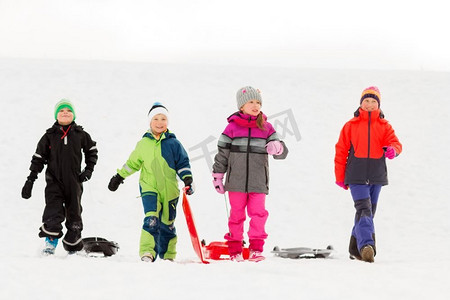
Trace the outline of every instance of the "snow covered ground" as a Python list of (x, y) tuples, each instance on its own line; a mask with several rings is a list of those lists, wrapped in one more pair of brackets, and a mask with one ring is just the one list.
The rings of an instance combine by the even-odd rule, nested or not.
[[(1, 59), (0, 64), (1, 194), (0, 229), (2, 244), (0, 251), (0, 299), (131, 299), (163, 297), (167, 299), (245, 299), (448, 299), (450, 258), (446, 251), (450, 246), (450, 207), (447, 194), (448, 186), (450, 131), (450, 73), (411, 71), (358, 71), (273, 68), (248, 68), (228, 66), (168, 65), (91, 61), (25, 60)], [(208, 241), (221, 240), (227, 229), (225, 198), (214, 191), (209, 171), (211, 155), (204, 155), (202, 147), (214, 153), (219, 135), (226, 125), (226, 117), (236, 110), (235, 91), (246, 84), (262, 89), (263, 109), (284, 139), (291, 152), (286, 161), (271, 161), (271, 190), (267, 203), (270, 215), (267, 226), (266, 260), (260, 263), (215, 261), (208, 265), (201, 265), (193, 252), (180, 204), (176, 225), (179, 236), (177, 263), (157, 261), (153, 264), (143, 263), (138, 256), (139, 235), (143, 216), (138, 190), (138, 175), (131, 176), (114, 194), (107, 189), (108, 180), (124, 162), (148, 126), (146, 113), (154, 101), (164, 102), (171, 114), (169, 126), (190, 153), (197, 191), (190, 199), (200, 236)], [(36, 181), (31, 200), (20, 198), (20, 191), (28, 173), (29, 162), (41, 135), (53, 124), (53, 105), (65, 96), (76, 105), (77, 119), (98, 143), (99, 161), (92, 180), (86, 184), (83, 198), (84, 236), (100, 236), (120, 243), (118, 255), (108, 258), (69, 257), (59, 245), (55, 257), (41, 257), (39, 253), (44, 241), (37, 236), (44, 204), (43, 193), (45, 185), (43, 173)], [(376, 218), (378, 256), (374, 264), (348, 260), (347, 248), (354, 212), (350, 194), (334, 185), (334, 146), (344, 122), (351, 118), (358, 104), (361, 90), (370, 85), (379, 85), (382, 95), (381, 106), (403, 144), (404, 153), (388, 164), (391, 185), (383, 188)], [(275, 257), (269, 252), (274, 246), (291, 247), (303, 246), (325, 247), (331, 243), (337, 251), (332, 259), (292, 260)]]

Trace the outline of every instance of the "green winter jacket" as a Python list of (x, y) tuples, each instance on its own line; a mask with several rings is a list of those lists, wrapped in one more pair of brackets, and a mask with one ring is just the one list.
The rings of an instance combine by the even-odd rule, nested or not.
[(177, 176), (183, 180), (187, 177), (192, 177), (188, 155), (183, 147), (175, 135), (167, 130), (166, 132), (162, 133), (160, 139), (156, 140), (150, 131), (144, 134), (143, 138), (138, 142), (135, 148), (122, 168), (117, 171), (119, 175), (125, 178), (139, 170), (141, 170), (139, 181), (142, 195), (147, 192), (154, 192), (158, 194), (161, 202), (168, 201), (179, 197), (180, 192), (178, 186)]

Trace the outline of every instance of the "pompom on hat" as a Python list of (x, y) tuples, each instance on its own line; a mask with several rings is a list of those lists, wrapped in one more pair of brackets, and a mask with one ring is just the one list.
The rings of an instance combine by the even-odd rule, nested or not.
[(237, 106), (238, 110), (249, 101), (252, 100), (256, 100), (260, 101), (262, 106), (262, 104), (261, 93), (259, 89), (256, 89), (250, 86), (246, 86), (240, 89), (239, 89), (236, 96), (237, 100)]
[(76, 114), (75, 111), (74, 106), (70, 101), (66, 99), (62, 99), (62, 100), (58, 102), (55, 106), (55, 110), (54, 114), (55, 120), (57, 120), (57, 116), (61, 109), (66, 108), (70, 109), (72, 111), (73, 115), (73, 120), (77, 119), (76, 118)]
[(154, 118), (153, 117), (159, 114), (163, 114), (164, 115), (169, 119), (169, 113), (166, 107), (159, 102), (154, 102), (148, 114), (149, 121), (150, 121)]
[(364, 99), (367, 98), (373, 98), (378, 101), (378, 106), (380, 106), (381, 95), (379, 89), (375, 86), (371, 86), (363, 90), (360, 101), (360, 105)]

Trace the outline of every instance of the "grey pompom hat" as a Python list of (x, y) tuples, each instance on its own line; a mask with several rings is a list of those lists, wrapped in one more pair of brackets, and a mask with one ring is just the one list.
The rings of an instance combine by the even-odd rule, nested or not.
[(238, 110), (249, 101), (252, 100), (256, 100), (260, 101), (262, 106), (262, 103), (261, 94), (259, 90), (260, 89), (256, 89), (250, 86), (245, 86), (238, 90), (236, 97), (237, 99), (237, 106)]

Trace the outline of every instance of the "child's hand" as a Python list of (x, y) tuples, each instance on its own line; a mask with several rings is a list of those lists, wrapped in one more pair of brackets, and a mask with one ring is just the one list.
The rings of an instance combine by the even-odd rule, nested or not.
[(336, 181), (336, 183), (337, 185), (345, 190), (348, 190), (348, 185), (344, 185), (346, 184), (344, 182), (340, 182)]
[(393, 147), (389, 146), (385, 147), (383, 147), (385, 150), (385, 154), (384, 154), (386, 158), (391, 159), (395, 158), (396, 157), (396, 153)]
[(226, 193), (225, 192), (223, 184), (223, 181), (224, 173), (212, 173), (213, 178), (213, 183), (214, 187), (218, 193), (222, 194)]
[(111, 191), (116, 191), (118, 189), (119, 185), (123, 183), (124, 178), (122, 177), (118, 174), (115, 174), (111, 179), (108, 185), (108, 189)]
[(89, 180), (91, 178), (92, 174), (92, 170), (88, 169), (85, 169), (79, 176), (80, 183), (81, 182), (85, 182)]
[(31, 171), (29, 176), (28, 176), (26, 181), (22, 189), (21, 196), (22, 194), (22, 198), (27, 199), (29, 199), (30, 198), (32, 194), (31, 194), (34, 182), (37, 178), (37, 172), (33, 171)]
[(33, 189), (33, 184), (34, 182), (28, 179), (27, 179), (22, 189), (22, 198), (27, 199), (28, 199), (31, 197), (32, 187)]
[(194, 186), (192, 177), (186, 177), (183, 179), (184, 185), (185, 183), (185, 187), (184, 189), (186, 194), (188, 195), (192, 195), (194, 192)]
[(281, 142), (279, 141), (271, 141), (267, 143), (265, 147), (268, 154), (273, 155), (281, 155), (283, 152), (283, 146)]

